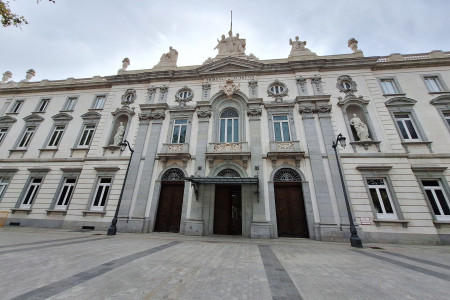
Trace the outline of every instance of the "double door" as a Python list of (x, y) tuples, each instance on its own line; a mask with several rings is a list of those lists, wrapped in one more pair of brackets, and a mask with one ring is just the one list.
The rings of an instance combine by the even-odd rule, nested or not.
[(214, 221), (214, 226), (213, 230), (214, 234), (229, 235), (242, 235), (242, 210), (241, 187), (240, 185), (216, 185), (215, 192)]

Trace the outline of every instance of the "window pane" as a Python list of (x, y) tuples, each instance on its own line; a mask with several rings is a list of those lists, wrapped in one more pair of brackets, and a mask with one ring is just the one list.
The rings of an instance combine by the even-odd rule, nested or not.
[(442, 190), (438, 189), (440, 190), (435, 190), (436, 195), (443, 211), (444, 215), (450, 215), (450, 209), (447, 201), (446, 200)]
[(57, 204), (58, 206), (65, 205), (65, 203), (66, 195), (67, 195), (69, 190), (69, 186), (63, 186), (63, 189), (62, 190)]
[(238, 142), (239, 140), (239, 136), (238, 123), (238, 119), (234, 119), (234, 136), (233, 140), (234, 142)]
[(280, 121), (287, 120), (287, 116), (275, 116), (273, 117), (274, 121)]
[(372, 189), (369, 189), (374, 206), (375, 209), (377, 213), (383, 213), (378, 197), (376, 190), (371, 188)]
[(418, 136), (415, 130), (411, 120), (405, 120), (406, 125), (410, 134), (412, 139), (418, 139)]
[(225, 119), (221, 119), (220, 128), (220, 142), (225, 142)]
[(398, 120), (397, 123), (402, 135), (404, 139), (409, 139), (409, 137), (405, 127), (402, 120)]
[(103, 195), (102, 196), (102, 200), (100, 206), (104, 207), (106, 202), (107, 196), (108, 196), (109, 186), (105, 186), (104, 189)]
[(287, 122), (283, 122), (282, 124), (283, 130), (283, 135), (284, 141), (290, 141), (289, 127)]
[(175, 126), (173, 130), (172, 143), (178, 143), (178, 138), (179, 134), (180, 126)]
[(390, 202), (389, 197), (387, 193), (386, 189), (382, 188), (379, 189), (382, 199), (386, 212), (387, 213), (393, 213), (393, 209)]
[(441, 214), (437, 205), (436, 200), (431, 190), (425, 190), (426, 193), (433, 210), (434, 214), (437, 215), (441, 215)]
[(184, 126), (181, 126), (180, 136), (179, 143), (184, 143), (185, 141), (186, 136), (186, 132), (187, 126), (183, 125)]
[(279, 122), (275, 122), (274, 125), (275, 141), (280, 141), (282, 140), (281, 135), (281, 131), (280, 124)]
[(423, 185), (426, 186), (435, 186), (439, 187), (440, 186), (438, 181), (436, 180), (422, 180)]
[(384, 185), (384, 180), (382, 179), (367, 179), (368, 184), (371, 185)]
[(227, 119), (227, 133), (226, 142), (232, 142), (232, 119)]
[(430, 77), (425, 79), (426, 82), (430, 92), (437, 92), (441, 91), (440, 84), (439, 86), (438, 78), (434, 77)]
[(103, 186), (99, 186), (97, 190), (97, 191), (93, 205), (93, 206), (97, 206), (99, 205), (99, 201), (100, 201), (103, 190)]

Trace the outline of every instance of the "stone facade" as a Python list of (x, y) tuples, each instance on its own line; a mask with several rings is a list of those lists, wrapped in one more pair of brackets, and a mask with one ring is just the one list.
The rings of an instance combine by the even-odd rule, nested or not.
[[(349, 236), (349, 222), (338, 166), (342, 164), (345, 184), (358, 232), (364, 242), (450, 244), (449, 180), (450, 176), (450, 95), (447, 85), (450, 81), (450, 53), (435, 51), (426, 54), (392, 55), (384, 57), (365, 57), (352, 40), (353, 53), (320, 57), (304, 47), (307, 42), (289, 41), (293, 48), (288, 58), (263, 61), (245, 53), (245, 39), (238, 38), (237, 48), (233, 50), (233, 34), (228, 37), (218, 41), (219, 54), (200, 66), (184, 67), (162, 63), (149, 70), (128, 70), (129, 58), (118, 75), (55, 81), (8, 81), (12, 77), (7, 75), (0, 85), (0, 210), (11, 211), (7, 224), (13, 225), (78, 229), (85, 228), (106, 229), (110, 224), (124, 185), (118, 225), (119, 231), (128, 232), (176, 231), (188, 235), (237, 234), (254, 238), (273, 238), (286, 235), (286, 218), (295, 218), (290, 211), (301, 211), (304, 216), (303, 236), (316, 240), (345, 241)], [(340, 132), (347, 138), (347, 148), (338, 147), (340, 162), (336, 160), (332, 145)], [(282, 207), (283, 195), (291, 189), (297, 193), (287, 211)], [(120, 138), (128, 141), (135, 150), (124, 182), (131, 151), (115, 142)], [(221, 217), (219, 207), (227, 198), (230, 214)], [(300, 236), (295, 226), (287, 235)], [(228, 191), (229, 197), (218, 195), (215, 191)]]

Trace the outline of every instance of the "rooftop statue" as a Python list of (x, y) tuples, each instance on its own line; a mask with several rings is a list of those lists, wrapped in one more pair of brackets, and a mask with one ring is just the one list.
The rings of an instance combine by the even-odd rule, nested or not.
[(178, 51), (171, 47), (170, 45), (169, 49), (170, 51), (166, 53), (165, 53), (161, 56), (160, 61), (155, 67), (172, 66), (176, 66), (178, 55)]
[(307, 43), (306, 41), (300, 41), (298, 36), (296, 36), (294, 41), (291, 39), (289, 39), (289, 44), (292, 46), (291, 51), (289, 55), (289, 58), (295, 57), (306, 56), (316, 56), (316, 54), (305, 47)]
[(246, 41), (247, 40), (239, 38), (239, 33), (236, 34), (236, 36), (233, 36), (231, 29), (228, 33), (228, 37), (225, 38), (225, 35), (222, 35), (220, 41), (218, 38), (217, 40), (218, 44), (217, 45), (213, 50), (218, 49), (218, 54), (215, 58), (219, 58), (227, 56), (241, 56), (246, 57), (245, 53)]

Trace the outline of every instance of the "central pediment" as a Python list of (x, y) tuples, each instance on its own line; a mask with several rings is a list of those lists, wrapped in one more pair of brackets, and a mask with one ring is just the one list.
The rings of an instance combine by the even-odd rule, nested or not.
[(223, 73), (242, 72), (246, 72), (251, 71), (249, 72), (257, 71), (261, 70), (263, 65), (262, 63), (234, 57), (225, 57), (227, 58), (220, 59), (207, 64), (200, 67), (197, 70), (199, 74), (218, 74)]

